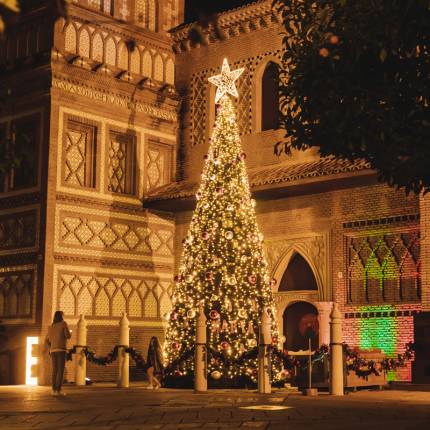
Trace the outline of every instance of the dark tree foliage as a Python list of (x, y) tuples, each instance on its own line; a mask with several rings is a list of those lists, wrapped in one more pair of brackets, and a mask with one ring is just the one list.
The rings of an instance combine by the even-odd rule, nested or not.
[(322, 156), (332, 155), (340, 159), (364, 159), (379, 172), (380, 179), (396, 187), (416, 192), (430, 190), (430, 117), (429, 113), (430, 89), (430, 0), (274, 0), (274, 7), (281, 13), (285, 30), (283, 64), (281, 75), (281, 124), (285, 131), (285, 139), (274, 148), (277, 153), (314, 146), (319, 147)]

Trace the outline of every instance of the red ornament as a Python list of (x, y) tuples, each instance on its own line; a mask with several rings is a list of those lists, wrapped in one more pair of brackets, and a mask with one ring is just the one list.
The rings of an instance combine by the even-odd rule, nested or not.
[(273, 287), (277, 285), (277, 280), (274, 278), (272, 278), (270, 284), (271, 282), (271, 286)]
[(326, 48), (321, 48), (319, 51), (319, 55), (324, 58), (327, 58), (328, 57), (330, 53), (328, 49)]
[(205, 275), (205, 279), (209, 281), (213, 279), (213, 273), (211, 272), (206, 272)]
[(177, 370), (174, 372), (175, 376), (182, 376), (182, 372), (178, 370)]
[(255, 284), (257, 280), (257, 277), (254, 275), (250, 275), (248, 278), (248, 279), (251, 284)]
[(229, 348), (229, 343), (227, 341), (223, 341), (222, 343), (221, 341), (221, 346), (223, 350), (224, 348), (224, 350)]
[(209, 238), (209, 233), (207, 232), (203, 232), (202, 235), (202, 239), (204, 240), (208, 240)]
[(331, 37), (330, 35), (329, 42), (334, 45), (339, 43), (339, 37), (336, 35), (332, 35)]
[(180, 348), (180, 344), (177, 342), (172, 342), (171, 347), (173, 348), (171, 349), (178, 350)]
[(240, 157), (241, 160), (245, 160), (246, 158), (246, 153), (242, 152), (239, 157)]
[(215, 310), (211, 310), (209, 314), (210, 318), (215, 320), (220, 318), (220, 314)]
[(172, 312), (170, 315), (170, 319), (173, 321), (177, 320), (178, 316), (179, 315), (175, 312)]
[(209, 158), (207, 154), (205, 154), (203, 158), (205, 159), (203, 160), (207, 160)]

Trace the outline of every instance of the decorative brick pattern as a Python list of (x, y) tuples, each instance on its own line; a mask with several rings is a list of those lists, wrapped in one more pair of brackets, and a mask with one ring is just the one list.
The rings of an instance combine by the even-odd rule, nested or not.
[(101, 10), (101, 0), (88, 0), (88, 6), (92, 8), (97, 10)]
[(155, 31), (157, 26), (156, 17), (156, 9), (155, 0), (135, 0), (135, 16), (134, 20), (136, 24), (142, 27), (150, 30)]
[(112, 275), (71, 271), (63, 270), (58, 275), (58, 302), (61, 310), (69, 317), (77, 317), (80, 313), (90, 317), (96, 317), (113, 318), (120, 317), (125, 311), (130, 318), (160, 318), (171, 308), (172, 282), (155, 278), (134, 276), (130, 275), (126, 277), (112, 274)]
[(130, 59), (130, 70), (131, 72), (136, 74), (140, 74), (141, 61), (141, 57), (139, 49), (135, 49), (131, 52)]
[(0, 318), (27, 318), (32, 316), (32, 300), (34, 288), (34, 281), (35, 279), (33, 271), (27, 270), (29, 271), (0, 273)]
[(90, 56), (90, 37), (88, 32), (85, 28), (80, 31), (79, 40), (78, 54), (82, 57), (85, 58), (89, 58)]
[(154, 63), (154, 78), (156, 81), (163, 82), (163, 74), (164, 70), (162, 57), (158, 54), (155, 56)]
[(179, 24), (178, 19), (178, 0), (166, 0), (164, 3), (164, 9), (163, 7), (164, 15), (164, 20), (163, 29), (166, 31), (171, 29)]
[(252, 118), (251, 113), (251, 107), (252, 99), (251, 101), (252, 91), (252, 63), (249, 61), (243, 65), (241, 64), (238, 66), (246, 68), (238, 80), (238, 88), (239, 98), (237, 102), (237, 119), (239, 130), (240, 135), (251, 133), (251, 122)]
[(420, 215), (421, 213), (420, 221), (421, 243), (421, 270), (422, 275), (421, 290), (422, 303), (424, 311), (430, 311), (430, 194), (426, 194), (425, 196), (421, 195), (420, 198)]
[(65, 51), (74, 54), (76, 54), (77, 50), (77, 33), (75, 28), (73, 24), (71, 23), (66, 27), (65, 34)]
[(206, 73), (201, 73), (196, 75), (192, 81), (191, 88), (191, 125), (190, 129), (191, 135), (191, 141), (193, 145), (199, 145), (205, 143), (206, 123), (207, 78)]
[(135, 136), (121, 133), (111, 132), (109, 145), (107, 173), (108, 177), (108, 190), (115, 193), (128, 194), (134, 194), (135, 190), (135, 162), (136, 158), (135, 151)]
[(146, 187), (147, 191), (164, 185), (170, 182), (172, 150), (170, 146), (156, 143), (149, 143), (146, 158)]
[(129, 54), (127, 47), (122, 41), (119, 46), (118, 55), (118, 67), (122, 70), (128, 70), (129, 68), (128, 60)]
[(419, 230), (414, 230), (407, 232), (360, 237), (346, 237), (348, 254), (348, 288), (347, 299), (350, 304), (364, 304), (369, 303), (374, 304), (404, 302), (420, 302), (420, 275), (419, 271), (420, 257)]
[(63, 180), (65, 184), (70, 186), (91, 187), (95, 187), (95, 173), (96, 135), (96, 127), (82, 124), (76, 121), (69, 120), (66, 127), (64, 149)]
[[(127, 48), (126, 39), (121, 35), (117, 35), (100, 30), (96, 30), (86, 23), (74, 21), (66, 24), (64, 28), (64, 48), (67, 53), (76, 54), (86, 59), (89, 58), (100, 63), (104, 61), (108, 65), (112, 67), (117, 67), (122, 70), (131, 72), (142, 76), (149, 77), (159, 82), (173, 85), (174, 81), (174, 65), (172, 57), (166, 51), (151, 49), (146, 49), (139, 43), (131, 53)], [(135, 20), (141, 15), (139, 5), (145, 3), (145, 13), (151, 13), (151, 21), (143, 25), (145, 27), (155, 31), (156, 27), (155, 19), (156, 13), (156, 7), (154, 1), (145, 1), (141, 3), (137, 2), (135, 8)]]
[(98, 33), (96, 33), (93, 38), (92, 43), (92, 59), (98, 62), (102, 62), (103, 60), (103, 43), (102, 36)]
[(152, 77), (152, 57), (149, 51), (145, 51), (142, 56), (142, 75), (146, 77)]
[(60, 219), (61, 226), (59, 246), (63, 247), (76, 247), (80, 248), (84, 247), (88, 251), (94, 250), (105, 251), (112, 251), (119, 253), (146, 255), (173, 256), (173, 231), (168, 228), (160, 226), (158, 228), (150, 227), (145, 222), (136, 222), (130, 223), (125, 220), (91, 216), (90, 219), (86, 214), (78, 215), (62, 211)]
[(172, 59), (170, 58), (168, 58), (166, 62), (165, 73), (165, 79), (166, 83), (170, 85), (174, 85), (175, 81), (175, 74), (174, 63)]
[(32, 247), (36, 247), (37, 241), (37, 234), (38, 218), (36, 209), (25, 212), (8, 214), (0, 216), (0, 251), (10, 251), (14, 249), (19, 249)]
[(103, 9), (104, 13), (111, 14), (112, 14), (112, 0), (103, 0)]
[(108, 38), (105, 44), (105, 60), (106, 64), (113, 66), (117, 65), (116, 64), (116, 55), (117, 57), (116, 46), (114, 41), (112, 38)]

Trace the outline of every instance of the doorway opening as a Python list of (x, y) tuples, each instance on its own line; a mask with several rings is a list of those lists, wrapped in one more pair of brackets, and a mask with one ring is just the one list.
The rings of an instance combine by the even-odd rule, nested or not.
[(318, 312), (315, 306), (307, 302), (297, 302), (287, 307), (283, 315), (283, 327), (286, 340), (284, 348), (290, 351), (307, 350), (309, 347), (309, 339), (311, 342), (311, 346), (312, 350), (317, 349), (319, 344), (319, 335)]

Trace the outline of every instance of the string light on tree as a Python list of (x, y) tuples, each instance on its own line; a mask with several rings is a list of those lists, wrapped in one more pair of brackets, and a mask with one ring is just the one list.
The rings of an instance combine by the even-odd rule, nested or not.
[(251, 197), (244, 156), (242, 150), (236, 118), (236, 110), (230, 95), (238, 97), (236, 82), (245, 69), (231, 70), (225, 58), (220, 74), (209, 78), (209, 82), (217, 86), (215, 101), (219, 106), (209, 150), (205, 159), (200, 187), (196, 194), (196, 204), (187, 235), (183, 241), (183, 251), (173, 296), (173, 308), (170, 315), (166, 339), (166, 355), (170, 364), (177, 363), (170, 376), (189, 374), (193, 367), (193, 360), (181, 360), (195, 345), (195, 315), (200, 303), (203, 303), (208, 325), (208, 375), (213, 375), (211, 380), (219, 380), (228, 385), (238, 378), (250, 378), (255, 381), (257, 373), (257, 357), (243, 358), (257, 346), (258, 326), (262, 311), (267, 309), (273, 321), (272, 331), (274, 344), (278, 343), (270, 278), (262, 247), (263, 237), (258, 229), (255, 212), (255, 202)]

